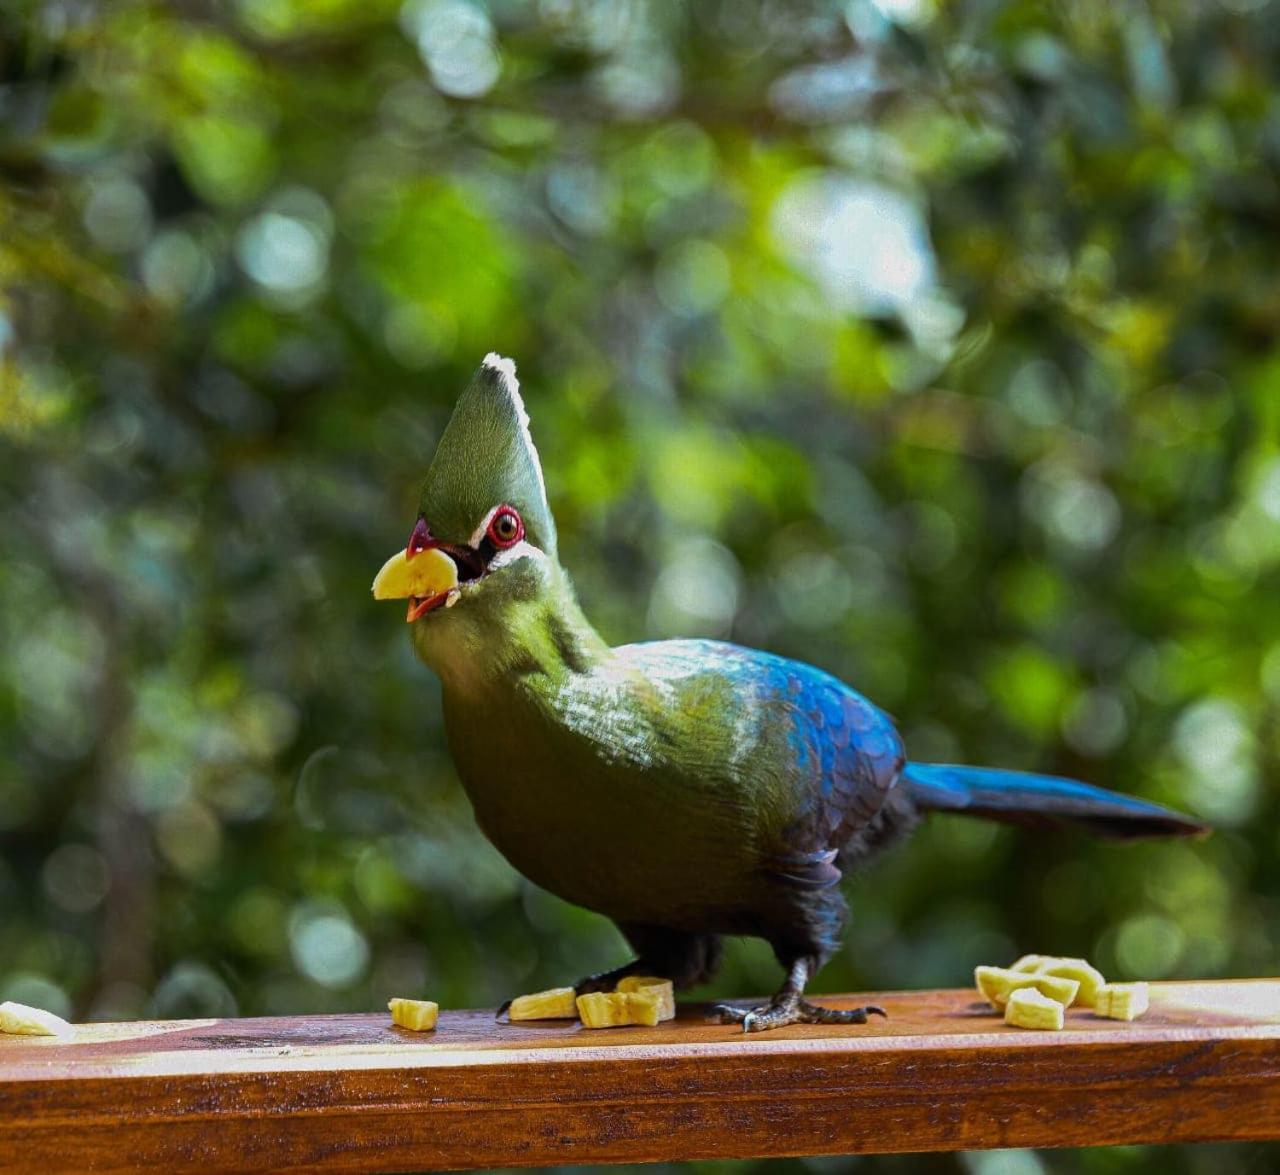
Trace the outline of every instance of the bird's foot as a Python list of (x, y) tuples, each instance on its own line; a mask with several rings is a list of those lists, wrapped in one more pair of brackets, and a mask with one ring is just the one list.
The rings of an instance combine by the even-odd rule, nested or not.
[(745, 1009), (725, 1004), (717, 1005), (712, 1008), (708, 1018), (713, 1022), (722, 1024), (741, 1023), (744, 1033), (763, 1031), (793, 1024), (866, 1024), (869, 1013), (888, 1018), (883, 1008), (872, 1005), (850, 1009), (830, 1009), (814, 1005), (797, 994), (790, 993), (776, 997), (767, 1004)]

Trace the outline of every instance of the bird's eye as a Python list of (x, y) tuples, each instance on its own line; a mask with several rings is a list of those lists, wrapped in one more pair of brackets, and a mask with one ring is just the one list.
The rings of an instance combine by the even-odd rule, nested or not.
[(524, 534), (524, 525), (519, 515), (511, 506), (502, 506), (495, 513), (487, 529), (488, 537), (500, 548), (508, 548), (520, 540)]

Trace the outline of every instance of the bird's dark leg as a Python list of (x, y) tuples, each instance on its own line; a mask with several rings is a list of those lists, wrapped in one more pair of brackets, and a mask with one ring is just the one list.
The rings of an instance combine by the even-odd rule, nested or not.
[(887, 1015), (882, 1008), (873, 1005), (852, 1009), (835, 1010), (816, 1006), (803, 998), (803, 992), (814, 966), (814, 960), (802, 956), (789, 967), (786, 981), (769, 1003), (746, 1010), (729, 1005), (716, 1005), (708, 1017), (717, 1023), (741, 1023), (745, 1032), (762, 1031), (797, 1023), (814, 1024), (865, 1024), (869, 1014)]
[(620, 981), (630, 975), (647, 974), (644, 957), (637, 957), (628, 963), (614, 969), (584, 977), (573, 985), (576, 996), (592, 992), (607, 992), (615, 990)]
[[(592, 992), (613, 991), (621, 980), (629, 975), (650, 973), (645, 970), (645, 961), (641, 958), (637, 958), (618, 968), (584, 977), (572, 985), (576, 996)], [(500, 1019), (507, 1014), (513, 1001), (514, 996), (503, 1002), (496, 1011), (495, 1018)]]

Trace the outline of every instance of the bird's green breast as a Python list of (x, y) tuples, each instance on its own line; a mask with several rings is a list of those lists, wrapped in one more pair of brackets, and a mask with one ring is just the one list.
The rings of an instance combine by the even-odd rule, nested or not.
[(450, 749), (483, 831), (520, 872), (557, 895), (620, 920), (701, 929), (732, 929), (737, 910), (747, 907), (759, 883), (760, 840), (770, 822), (770, 806), (754, 770), (761, 730), (744, 731), (738, 715), (739, 700), (724, 695), (725, 686), (709, 676), (677, 682), (654, 682), (607, 657), (585, 672), (532, 672), (489, 679), (481, 688), (445, 690), (445, 712)]

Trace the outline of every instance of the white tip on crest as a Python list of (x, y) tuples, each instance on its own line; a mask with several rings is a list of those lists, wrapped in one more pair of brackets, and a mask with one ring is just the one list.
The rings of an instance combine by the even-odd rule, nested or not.
[(520, 393), (515, 361), (491, 351), (483, 358), (482, 367), (496, 372), (503, 377), (516, 408), (520, 425), (523, 441), (531, 454), (543, 503), (546, 504), (546, 490), (539, 457), (531, 437), (529, 417)]
[(498, 355), (496, 352), (488, 352), (483, 361), (482, 366), (497, 371), (508, 379), (513, 386), (513, 390), (518, 390), (515, 360)]

